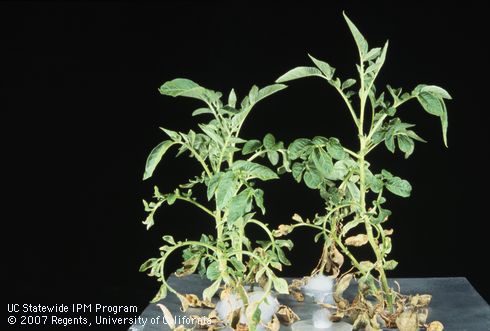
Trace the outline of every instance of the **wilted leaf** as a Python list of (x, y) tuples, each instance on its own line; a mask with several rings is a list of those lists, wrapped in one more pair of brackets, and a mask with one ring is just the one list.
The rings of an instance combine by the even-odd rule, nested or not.
[(349, 237), (345, 239), (345, 244), (351, 246), (355, 246), (357, 247), (365, 245), (368, 241), (368, 236), (365, 234), (357, 234), (359, 235)]
[(168, 308), (165, 305), (161, 304), (157, 304), (157, 305), (162, 311), (164, 318), (170, 329), (174, 329), (175, 327), (175, 320)]
[(444, 327), (442, 323), (438, 321), (433, 321), (427, 326), (427, 330), (425, 331), (443, 331), (444, 329)]
[(302, 223), (304, 222), (301, 216), (296, 213), (294, 215), (293, 213), (292, 219), (297, 222)]
[(289, 325), (295, 322), (296, 321), (300, 320), (299, 316), (289, 307), (285, 305), (280, 305), (280, 306), (276, 314), (279, 320), (282, 324)]
[(286, 280), (282, 278), (274, 277), (273, 280), (273, 284), (276, 291), (281, 294), (289, 294), (288, 288), (288, 284)]
[(400, 314), (396, 319), (396, 324), (399, 329), (399, 331), (418, 331), (418, 324), (417, 317), (416, 313), (413, 312), (408, 310)]
[(353, 278), (353, 274), (349, 273), (348, 273), (338, 280), (335, 290), (335, 295), (340, 298), (344, 292), (348, 287), (350, 283)]
[(279, 320), (275, 314), (272, 318), (272, 320), (267, 324), (266, 329), (272, 331), (279, 331), (280, 329), (280, 324)]
[(213, 297), (219, 288), (219, 287), (221, 283), (221, 278), (218, 278), (213, 284), (204, 290), (202, 295), (204, 300), (204, 301), (211, 302), (212, 297)]

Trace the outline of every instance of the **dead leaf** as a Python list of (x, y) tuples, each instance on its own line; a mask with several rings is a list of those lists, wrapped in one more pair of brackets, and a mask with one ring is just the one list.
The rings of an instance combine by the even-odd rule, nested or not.
[(417, 314), (412, 311), (408, 310), (400, 314), (396, 319), (396, 324), (399, 329), (399, 331), (418, 331), (418, 327)]
[(358, 315), (353, 324), (353, 328), (354, 330), (358, 330), (365, 327), (370, 324), (369, 322), (369, 318), (366, 312)]
[(177, 296), (179, 299), (181, 303), (181, 311), (184, 312), (189, 308), (190, 304), (190, 303), (186, 297), (186, 296), (179, 294), (177, 294)]
[(227, 317), (227, 324), (228, 324), (233, 328), (235, 328), (238, 324), (240, 319), (241, 313), (241, 308), (239, 308), (229, 313)]
[(417, 319), (420, 324), (424, 324), (426, 323), (429, 311), (428, 308), (421, 308), (417, 309)]
[(280, 329), (280, 324), (279, 320), (276, 315), (273, 315), (272, 320), (267, 324), (266, 329), (272, 331), (279, 331)]
[(359, 235), (349, 237), (345, 239), (345, 244), (350, 246), (354, 246), (357, 247), (365, 245), (368, 241), (368, 236), (365, 234), (357, 234)]
[(280, 237), (289, 234), (292, 230), (292, 226), (290, 225), (286, 225), (282, 224), (278, 226), (278, 229), (273, 231), (273, 235), (276, 237)]
[(432, 321), (427, 327), (427, 331), (440, 331), (444, 330), (444, 327), (442, 323), (438, 321)]
[[(338, 250), (335, 246), (336, 245), (332, 245), (327, 248), (327, 262), (325, 266), (325, 270), (326, 272), (330, 272), (331, 270), (333, 277), (337, 277), (340, 272), (340, 269), (344, 262), (344, 257)], [(322, 255), (322, 259), (324, 258)]]
[(290, 325), (296, 321), (300, 320), (299, 316), (289, 307), (284, 305), (280, 305), (278, 310), (276, 314), (280, 322), (286, 325)]
[(339, 297), (340, 298), (344, 292), (348, 287), (349, 286), (351, 281), (353, 278), (353, 274), (349, 273), (350, 274), (346, 274), (339, 279), (336, 286), (335, 291), (335, 295)]
[(170, 329), (174, 329), (175, 327), (175, 321), (171, 313), (167, 307), (165, 305), (161, 304), (157, 304), (157, 305), (162, 311), (164, 318)]
[(296, 213), (292, 216), (292, 219), (297, 222), (302, 223), (304, 222), (301, 216)]
[(384, 233), (386, 236), (391, 235), (393, 234), (394, 230), (392, 229), (384, 229)]
[(303, 302), (304, 300), (304, 294), (300, 291), (294, 290), (290, 290), (290, 292), (294, 299), (298, 302)]
[(197, 295), (193, 294), (185, 294), (184, 296), (188, 303), (189, 307), (196, 308), (214, 308), (215, 306), (215, 304), (210, 301), (204, 301), (199, 299)]
[(249, 329), (247, 325), (242, 323), (240, 323), (236, 326), (237, 327), (233, 329), (236, 331), (248, 331)]
[(179, 325), (179, 326), (173, 329), (173, 331), (185, 331), (187, 330), (183, 325)]

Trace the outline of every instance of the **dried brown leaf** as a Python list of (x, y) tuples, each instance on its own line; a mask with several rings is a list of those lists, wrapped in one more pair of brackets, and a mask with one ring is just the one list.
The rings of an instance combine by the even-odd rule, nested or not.
[(273, 235), (276, 237), (279, 237), (284, 236), (288, 234), (292, 231), (292, 227), (293, 226), (289, 225), (282, 224), (278, 226), (278, 229), (273, 231)]
[(408, 310), (399, 315), (396, 319), (396, 324), (399, 329), (399, 331), (417, 331), (418, 327), (417, 314), (412, 311)]
[(282, 324), (289, 325), (295, 322), (296, 321), (300, 320), (299, 316), (289, 307), (281, 304), (276, 314), (279, 320)]
[(303, 223), (304, 222), (301, 216), (296, 213), (292, 216), (292, 219), (297, 222)]
[(427, 331), (440, 331), (444, 330), (444, 327), (442, 323), (438, 321), (432, 321), (427, 327)]
[(241, 314), (241, 308), (239, 308), (229, 313), (227, 317), (227, 324), (231, 325), (232, 328), (235, 328), (239, 323), (240, 318)]
[(391, 235), (393, 234), (394, 230), (392, 229), (386, 229), (385, 228), (384, 233), (386, 236)]
[(174, 329), (175, 327), (175, 320), (173, 316), (169, 310), (165, 305), (161, 304), (157, 304), (157, 306), (161, 309), (165, 320), (168, 325), (171, 329)]
[(294, 299), (298, 302), (303, 302), (304, 300), (304, 296), (302, 292), (300, 291), (294, 290), (290, 290), (290, 292)]
[(368, 241), (368, 236), (365, 234), (357, 234), (359, 235), (352, 236), (345, 239), (345, 244), (350, 246), (354, 246), (357, 247), (365, 245)]
[(238, 323), (240, 324), (237, 324), (236, 328), (233, 329), (236, 331), (249, 331), (249, 329), (247, 325), (243, 323)]
[(353, 274), (349, 273), (341, 277), (338, 281), (335, 289), (335, 293), (334, 294), (340, 298), (344, 292), (348, 287), (349, 286), (351, 281), (353, 278)]
[(280, 329), (280, 323), (278, 318), (275, 314), (272, 318), (272, 320), (267, 324), (266, 329), (272, 331), (279, 331)]

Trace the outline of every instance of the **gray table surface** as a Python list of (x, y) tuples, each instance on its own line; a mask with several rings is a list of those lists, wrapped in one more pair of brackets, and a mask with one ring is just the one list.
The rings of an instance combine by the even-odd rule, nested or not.
[[(445, 325), (444, 331), (490, 331), (490, 307), (471, 285), (466, 278), (457, 277), (455, 278), (401, 278), (393, 279), (389, 281), (398, 281), (404, 294), (432, 294), (432, 301), (430, 305), (429, 321), (438, 320)], [(146, 325), (134, 325), (128, 330), (133, 331), (155, 331), (170, 330), (167, 325), (162, 323), (162, 312), (155, 304), (151, 304), (140, 314), (141, 318), (146, 319)], [(170, 277), (169, 284), (182, 293), (194, 293), (199, 295), (205, 287), (211, 283), (207, 280), (201, 279), (197, 274), (182, 278)], [(301, 303), (297, 302), (289, 296), (281, 295), (278, 298), (281, 304), (289, 305), (302, 319), (311, 318), (311, 314), (315, 306), (314, 302), (307, 298)], [(199, 309), (190, 308), (185, 314), (180, 311), (180, 302), (175, 295), (169, 294), (161, 303), (168, 307), (175, 316), (188, 316), (198, 314), (207, 315), (209, 310), (204, 311)], [(355, 289), (352, 285), (346, 292), (346, 296), (353, 295)], [(158, 323), (151, 323), (151, 318), (160, 316)], [(282, 331), (292, 330), (288, 327), (281, 326)]]

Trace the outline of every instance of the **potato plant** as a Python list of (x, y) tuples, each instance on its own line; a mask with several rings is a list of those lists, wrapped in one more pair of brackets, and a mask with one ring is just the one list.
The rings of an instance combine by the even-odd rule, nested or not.
[[(387, 193), (405, 198), (410, 196), (412, 188), (408, 181), (368, 161), (372, 151), (384, 145), (392, 153), (399, 149), (407, 159), (414, 151), (415, 143), (425, 141), (413, 131), (414, 124), (404, 122), (400, 116), (411, 101), (418, 102), (424, 111), (441, 119), (443, 142), (447, 147), (447, 132), (448, 120), (445, 99), (452, 99), (447, 91), (438, 86), (421, 84), (409, 92), (387, 86), (387, 93), (376, 89), (375, 82), (385, 61), (388, 48), (388, 41), (382, 47), (369, 48), (367, 41), (352, 22), (343, 14), (357, 46), (359, 58), (357, 66), (358, 78), (341, 79), (335, 75), (335, 69), (325, 62), (309, 56), (315, 66), (295, 67), (277, 79), (278, 84), (306, 77), (319, 77), (339, 93), (351, 117), (359, 143), (357, 148), (349, 149), (342, 145), (339, 139), (331, 137), (298, 138), (288, 146), (288, 157), (292, 163), (291, 171), (296, 181), (305, 183), (309, 188), (318, 190), (325, 203), (325, 212), (315, 216), (313, 220), (304, 220), (298, 215), (294, 215), (295, 224), (281, 225), (275, 232), (276, 237), (281, 237), (300, 227), (308, 227), (318, 231), (314, 241), (323, 240), (323, 255), (313, 274), (327, 272), (339, 275), (345, 256), (354, 268), (354, 272), (344, 276), (338, 281), (336, 297), (341, 318), (344, 314), (353, 316), (355, 330), (364, 327), (370, 330), (380, 330), (379, 317), (390, 327), (404, 323), (423, 324), (428, 313), (423, 308), (428, 298), (409, 301), (388, 285), (386, 272), (395, 268), (398, 263), (389, 257), (392, 247), (391, 235), (394, 230), (385, 227), (392, 212), (385, 207)], [(348, 303), (341, 297), (341, 293), (347, 286), (354, 274), (358, 280), (360, 293), (351, 309), (347, 309)], [(375, 259), (359, 261), (352, 247), (369, 246)], [(413, 319), (402, 312), (408, 305), (417, 313)], [(373, 296), (378, 299), (375, 308), (363, 298)]]
[[(202, 304), (211, 306), (211, 299), (222, 285), (238, 294), (247, 306), (246, 284), (259, 283), (267, 296), (274, 288), (279, 293), (288, 293), (288, 286), (285, 280), (276, 276), (274, 270), (281, 270), (283, 265), (290, 265), (283, 250), (292, 248), (292, 241), (276, 239), (267, 225), (258, 219), (257, 210), (265, 215), (264, 191), (256, 186), (257, 182), (278, 179), (277, 174), (268, 167), (255, 162), (257, 157), (267, 155), (274, 164), (278, 162), (281, 155), (286, 156), (286, 151), (281, 142), (276, 142), (271, 134), (266, 135), (263, 141), (253, 140), (248, 141), (240, 137), (241, 127), (255, 104), (272, 94), (286, 88), (284, 84), (275, 84), (260, 89), (255, 85), (239, 104), (234, 89), (229, 94), (225, 104), (222, 100), (222, 94), (202, 87), (190, 80), (178, 78), (163, 84), (159, 90), (162, 95), (199, 99), (205, 106), (194, 111), (192, 116), (208, 116), (211, 120), (199, 123), (199, 131), (179, 132), (161, 128), (168, 138), (157, 145), (148, 156), (143, 179), (149, 179), (162, 158), (170, 149), (175, 148), (178, 156), (186, 154), (201, 166), (202, 171), (169, 193), (162, 193), (155, 185), (153, 202), (143, 201), (148, 215), (143, 223), (149, 228), (154, 224), (155, 213), (160, 207), (181, 201), (200, 209), (210, 222), (210, 232), (202, 235), (199, 240), (176, 241), (171, 235), (163, 236), (164, 245), (160, 248), (160, 256), (147, 260), (141, 267), (140, 271), (147, 271), (161, 282), (161, 287), (153, 301), (161, 300), (169, 291), (178, 296), (184, 309), (191, 305), (193, 296), (179, 293), (168, 284), (165, 277), (165, 268), (168, 257), (176, 251), (183, 251), (182, 267), (174, 273), (178, 278), (197, 272), (213, 283), (202, 292)], [(254, 242), (247, 237), (245, 231), (248, 226), (256, 226), (263, 230), (269, 240)], [(258, 304), (246, 308), (251, 323), (248, 328), (253, 331), (260, 315)], [(204, 188), (206, 198), (200, 200), (194, 192), (200, 187)]]

